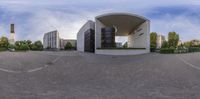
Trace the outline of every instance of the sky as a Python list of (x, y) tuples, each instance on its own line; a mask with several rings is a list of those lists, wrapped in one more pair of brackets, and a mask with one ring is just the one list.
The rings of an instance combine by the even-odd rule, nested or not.
[(151, 32), (156, 32), (165, 36), (167, 36), (168, 32), (173, 31), (179, 33), (181, 41), (186, 41), (194, 39), (200, 39), (200, 0), (97, 0), (37, 0), (0, 0), (0, 35), (7, 36), (9, 37), (9, 29), (10, 23), (14, 23), (16, 27), (16, 40), (24, 40), (29, 39), (34, 41), (38, 40), (42, 40), (44, 33), (55, 30), (58, 30), (61, 38), (70, 39), (76, 39), (77, 33), (84, 23), (90, 20), (94, 20), (94, 17), (105, 13), (118, 12), (134, 13), (145, 17), (151, 21)]

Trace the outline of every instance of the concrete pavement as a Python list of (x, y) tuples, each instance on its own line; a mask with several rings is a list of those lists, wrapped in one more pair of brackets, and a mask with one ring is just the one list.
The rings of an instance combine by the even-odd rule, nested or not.
[[(19, 52), (15, 53), (5, 52), (0, 52), (0, 97), (3, 99), (200, 99), (200, 70), (197, 68), (200, 68), (200, 53), (180, 54), (175, 55), (175, 54), (168, 55), (160, 54), (150, 54), (131, 56), (111, 56), (97, 55), (89, 53), (82, 53), (71, 51), (73, 52)], [(13, 72), (7, 72), (9, 71), (15, 71)]]

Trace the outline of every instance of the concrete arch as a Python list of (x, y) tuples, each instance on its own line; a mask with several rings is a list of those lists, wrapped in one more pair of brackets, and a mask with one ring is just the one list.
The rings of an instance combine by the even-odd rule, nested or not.
[[(87, 32), (86, 31), (90, 29), (94, 29), (95, 33), (95, 53), (98, 54), (118, 55), (131, 55), (147, 53), (149, 52), (150, 32), (150, 21), (146, 18), (135, 14), (127, 13), (107, 13), (95, 17), (95, 21), (93, 22), (90, 21), (85, 24), (80, 30), (78, 34), (77, 41), (80, 41), (80, 46), (77, 47), (79, 51), (83, 51), (84, 48), (83, 43), (83, 34)], [(132, 49), (113, 49), (111, 50), (108, 48), (113, 47), (114, 47), (115, 43), (114, 39), (112, 39), (116, 36), (127, 36), (128, 38), (128, 47)], [(117, 31), (114, 32), (114, 33), (109, 30), (110, 31), (104, 30), (109, 28), (111, 28), (110, 29), (114, 27)]]
[(112, 16), (115, 15), (115, 16), (122, 15), (136, 17), (147, 21), (151, 21), (146, 18), (142, 16), (136, 14), (130, 13), (107, 13), (105, 14), (99, 15), (94, 18), (98, 19), (104, 17)]

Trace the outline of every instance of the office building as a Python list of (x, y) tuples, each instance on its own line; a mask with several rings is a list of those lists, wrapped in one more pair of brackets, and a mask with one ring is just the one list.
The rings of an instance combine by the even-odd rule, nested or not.
[[(84, 24), (82, 28), (79, 31), (77, 35), (77, 49), (78, 51), (93, 52), (97, 54), (118, 55), (132, 55), (148, 53), (150, 52), (150, 21), (147, 19), (141, 16), (133, 14), (127, 13), (109, 13), (107, 14), (100, 15), (96, 17), (95, 18), (95, 22), (90, 20)], [(115, 36), (127, 36), (128, 38), (128, 48), (121, 49), (117, 49), (116, 46)]]
[(69, 43), (72, 45), (73, 49), (76, 49), (76, 46), (77, 40), (71, 39), (60, 39), (60, 49), (65, 49), (65, 46), (68, 42)]
[(70, 39), (61, 39), (59, 35), (59, 33), (56, 29), (55, 31), (52, 31), (44, 34), (43, 41), (43, 43), (44, 49), (55, 50), (61, 50), (62, 48), (62, 51), (65, 47), (65, 46), (68, 42), (72, 44), (73, 49), (76, 49), (76, 40)]
[(45, 34), (43, 38), (43, 45), (45, 49), (50, 49), (59, 50), (60, 48), (60, 40), (58, 31), (56, 30), (57, 31), (53, 31), (46, 33)]

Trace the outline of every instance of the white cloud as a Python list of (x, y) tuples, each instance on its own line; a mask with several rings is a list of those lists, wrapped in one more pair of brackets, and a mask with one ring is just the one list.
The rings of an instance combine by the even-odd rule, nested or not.
[(164, 34), (167, 38), (168, 32), (173, 31), (174, 31), (180, 34), (180, 40), (181, 38), (184, 42), (185, 41), (193, 39), (199, 39), (200, 37), (200, 27), (199, 29), (200, 24), (196, 23), (190, 18), (183, 16), (178, 16), (174, 17), (164, 17), (161, 19), (157, 19), (151, 20), (151, 28), (152, 32), (156, 32), (160, 34)]
[[(97, 15), (107, 12), (129, 12), (144, 15), (149, 11), (152, 11), (152, 8), (164, 6), (189, 5), (199, 5), (200, 2), (196, 0), (169, 0), (165, 1), (161, 0), (156, 0), (152, 1), (146, 0), (100, 0), (96, 1), (92, 0), (38, 0), (4, 0), (0, 2), (0, 8), (1, 9), (8, 13), (4, 14), (11, 14), (11, 17), (17, 15), (29, 13), (32, 15), (27, 18), (23, 20), (27, 20), (23, 23), (17, 24), (17, 36), (18, 40), (21, 39), (42, 40), (43, 34), (46, 32), (57, 29), (60, 33), (60, 38), (67, 38), (74, 39), (76, 38), (76, 34), (81, 27), (87, 20), (91, 20)], [(200, 38), (199, 33), (199, 28), (200, 24), (192, 22), (190, 18), (184, 16), (177, 16), (173, 18), (169, 15), (168, 17), (165, 16), (161, 18), (151, 20), (152, 31), (163, 33), (166, 35), (168, 31), (177, 31), (185, 36), (181, 36), (182, 39), (187, 40), (191, 38)], [(9, 32), (7, 28), (8, 28), (9, 24), (1, 23), (0, 26), (0, 33), (5, 32)], [(16, 20), (12, 19), (15, 21), (21, 18), (19, 17), (15, 17)]]
[[(66, 13), (58, 11), (42, 10), (43, 11), (39, 11), (32, 16), (31, 16), (27, 22), (29, 24), (27, 24), (31, 33), (30, 34), (26, 34), (25, 38), (33, 40), (38, 39), (42, 40), (44, 33), (55, 30), (58, 30), (61, 38), (70, 39), (76, 39), (76, 36), (80, 28), (84, 25), (87, 20), (91, 20), (96, 16), (98, 12), (95, 13), (87, 12), (82, 11), (81, 13), (77, 14), (70, 13)], [(23, 35), (24, 36), (20, 37), (18, 38), (22, 38), (25, 36)], [(100, 11), (99, 13), (101, 13)]]
[(31, 28), (30, 28), (33, 33), (27, 36), (26, 38), (31, 39), (34, 37), (37, 37), (37, 39), (42, 39), (44, 33), (54, 30), (58, 30), (60, 33), (60, 37), (63, 38), (71, 38), (75, 39), (76, 38), (76, 34), (81, 26), (85, 21), (81, 18), (79, 19), (77, 15), (61, 13), (62, 12), (53, 12), (45, 10), (37, 13), (28, 20), (29, 24)]
[(4, 24), (0, 24), (0, 35), (7, 36), (10, 36), (8, 35), (7, 35), (6, 30), (7, 32), (6, 27)]

